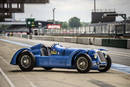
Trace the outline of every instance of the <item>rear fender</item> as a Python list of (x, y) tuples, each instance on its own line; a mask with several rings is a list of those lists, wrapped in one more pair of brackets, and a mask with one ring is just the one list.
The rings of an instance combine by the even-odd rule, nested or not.
[(17, 59), (20, 53), (24, 51), (25, 50), (29, 51), (29, 49), (27, 48), (23, 48), (19, 50), (13, 55), (11, 62), (10, 63), (10, 64), (15, 65), (17, 65)]

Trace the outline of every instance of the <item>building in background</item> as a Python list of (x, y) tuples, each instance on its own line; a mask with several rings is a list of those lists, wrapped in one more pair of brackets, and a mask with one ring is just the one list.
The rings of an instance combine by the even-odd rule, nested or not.
[(91, 23), (102, 23), (115, 22), (116, 21), (116, 17), (115, 16), (111, 16), (110, 18), (110, 16), (104, 17), (105, 14), (115, 14), (117, 12), (115, 10), (109, 9), (97, 9), (93, 11), (92, 11), (91, 15), (92, 19)]
[(6, 21), (4, 20), (8, 18), (9, 19), (10, 19), (14, 16), (11, 14), (16, 13), (23, 13), (24, 11), (24, 5), (25, 3), (34, 4), (40, 4), (38, 3), (42, 4), (49, 3), (49, 0), (0, 0), (0, 21)]

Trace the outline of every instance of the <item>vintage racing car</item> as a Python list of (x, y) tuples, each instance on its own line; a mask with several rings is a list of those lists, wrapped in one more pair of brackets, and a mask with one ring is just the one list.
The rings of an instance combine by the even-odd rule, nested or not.
[(84, 49), (70, 48), (66, 48), (58, 44), (54, 44), (50, 47), (46, 47), (46, 46), (42, 44), (38, 44), (29, 48), (23, 48), (17, 51), (14, 55), (10, 63), (10, 64), (17, 65), (19, 66), (22, 71), (30, 71), (35, 67), (42, 67), (46, 70), (51, 70), (53, 68), (64, 68), (73, 69), (77, 69), (77, 71), (81, 73), (85, 73), (89, 71), (90, 70), (97, 70), (101, 72), (105, 72), (109, 70), (111, 66), (111, 59), (109, 55), (107, 54), (105, 49)]

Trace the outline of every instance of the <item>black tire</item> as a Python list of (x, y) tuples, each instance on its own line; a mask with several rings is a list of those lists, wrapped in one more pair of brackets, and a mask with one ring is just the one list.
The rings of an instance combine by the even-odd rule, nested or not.
[(107, 62), (107, 66), (103, 69), (98, 69), (98, 71), (102, 72), (106, 72), (111, 68), (112, 60), (111, 62), (111, 58), (108, 54), (107, 56), (106, 61)]
[(35, 65), (35, 59), (33, 55), (29, 52), (27, 51), (22, 52), (19, 56), (18, 60), (18, 64), (21, 70), (24, 71), (29, 71), (33, 70), (33, 69)]
[(78, 56), (76, 60), (75, 64), (77, 71), (81, 73), (85, 73), (89, 72), (89, 71), (91, 67), (92, 62), (91, 61), (90, 57), (87, 55), (88, 56), (82, 55), (80, 56)]
[(52, 70), (54, 68), (48, 67), (43, 67), (44, 69), (48, 71), (48, 70)]

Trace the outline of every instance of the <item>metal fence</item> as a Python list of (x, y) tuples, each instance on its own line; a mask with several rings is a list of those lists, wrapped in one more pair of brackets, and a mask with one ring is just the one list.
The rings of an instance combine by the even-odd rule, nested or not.
[(50, 35), (61, 35), (70, 36), (85, 35), (93, 35), (104, 36), (102, 35), (106, 36), (113, 35), (111, 36), (118, 35), (120, 36), (125, 35), (129, 35), (130, 37), (130, 23), (125, 24), (123, 23), (105, 23), (107, 24), (103, 23), (98, 23), (100, 24), (89, 24), (88, 26), (84, 27), (75, 28), (71, 29), (47, 29), (45, 32), (45, 34)]

